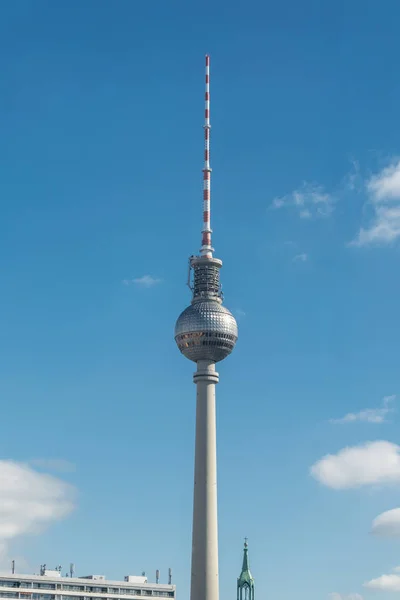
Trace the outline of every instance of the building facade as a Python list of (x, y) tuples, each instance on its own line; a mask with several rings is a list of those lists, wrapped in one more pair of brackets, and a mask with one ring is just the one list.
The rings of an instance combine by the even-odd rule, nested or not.
[(42, 575), (28, 575), (14, 574), (0, 575), (0, 599), (37, 600), (125, 600), (154, 597), (176, 599), (176, 586), (171, 584), (148, 583), (146, 577), (127, 576), (124, 581), (114, 581), (108, 580), (103, 576), (90, 575), (85, 577), (62, 577), (58, 571), (48, 571), (44, 570)]

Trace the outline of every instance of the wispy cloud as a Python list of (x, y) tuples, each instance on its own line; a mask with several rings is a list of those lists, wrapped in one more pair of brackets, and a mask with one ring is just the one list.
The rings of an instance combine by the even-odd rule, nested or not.
[(328, 600), (363, 600), (363, 597), (358, 593), (343, 594), (335, 592), (329, 594), (328, 598), (330, 599)]
[(124, 279), (122, 284), (129, 285), (134, 285), (145, 288), (150, 288), (158, 284), (162, 281), (161, 279), (150, 275), (145, 275), (136, 278), (128, 279)]
[(364, 186), (364, 182), (362, 176), (359, 162), (353, 159), (349, 162), (351, 162), (351, 168), (345, 176), (342, 181), (342, 188), (343, 192), (357, 192), (362, 191)]
[(349, 489), (368, 485), (400, 483), (400, 446), (387, 441), (373, 441), (356, 446), (343, 448), (336, 454), (328, 454), (314, 464), (310, 470), (312, 476), (325, 486), (335, 489)]
[(300, 218), (307, 219), (318, 217), (327, 217), (332, 213), (334, 201), (332, 195), (326, 192), (322, 186), (311, 183), (303, 182), (301, 187), (284, 196), (274, 198), (271, 205), (273, 209), (290, 208), (296, 210)]
[(294, 262), (306, 262), (308, 259), (308, 254), (306, 253), (302, 253), (295, 255), (292, 260)]
[(364, 246), (374, 244), (388, 244), (395, 241), (400, 235), (400, 159), (396, 158), (386, 167), (379, 172), (368, 179), (365, 184), (365, 189), (368, 195), (369, 199), (367, 206), (372, 212), (372, 216), (367, 227), (361, 227), (356, 237), (349, 245), (360, 246)]
[(0, 460), (0, 557), (6, 554), (9, 543), (16, 538), (31, 533), (38, 533), (50, 523), (61, 519), (68, 515), (74, 508), (74, 488), (59, 479), (44, 473), (39, 473), (26, 464), (7, 460)]
[(346, 245), (361, 247), (375, 245), (388, 245), (400, 239), (400, 157), (393, 157), (388, 165), (368, 177), (363, 174), (358, 161), (352, 160), (350, 170), (335, 187), (333, 191), (327, 191), (323, 186), (316, 183), (303, 182), (301, 186), (286, 195), (275, 197), (270, 205), (271, 209), (290, 209), (296, 211), (300, 219), (314, 219), (320, 217), (329, 217), (332, 213), (337, 202), (345, 200), (350, 197), (362, 193), (366, 198), (364, 212), (367, 217), (367, 222), (360, 227), (356, 237)]
[(383, 398), (381, 407), (372, 409), (367, 408), (355, 413), (347, 413), (344, 417), (330, 420), (331, 424), (344, 424), (358, 422), (365, 422), (379, 424), (386, 422), (387, 413), (393, 412), (393, 403), (397, 395), (391, 395)]

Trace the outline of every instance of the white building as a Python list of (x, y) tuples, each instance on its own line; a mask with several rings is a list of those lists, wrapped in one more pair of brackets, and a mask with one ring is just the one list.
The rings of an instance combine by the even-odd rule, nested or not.
[(123, 581), (106, 580), (105, 576), (97, 575), (91, 575), (83, 577), (62, 577), (59, 571), (42, 569), (42, 575), (0, 574), (0, 599), (40, 600), (134, 600), (145, 597), (151, 597), (176, 599), (176, 586), (171, 584), (149, 583), (146, 577), (126, 576)]

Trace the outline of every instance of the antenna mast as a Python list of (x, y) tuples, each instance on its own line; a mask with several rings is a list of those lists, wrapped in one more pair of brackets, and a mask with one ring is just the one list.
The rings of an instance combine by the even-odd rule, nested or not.
[(200, 253), (202, 257), (212, 258), (213, 249), (211, 245), (211, 232), (212, 234), (210, 216), (210, 189), (211, 179), (210, 156), (210, 97), (209, 86), (210, 76), (209, 71), (210, 63), (210, 59), (209, 55), (206, 55), (205, 60), (205, 120), (204, 125), (205, 147), (203, 177), (203, 218), (202, 241), (202, 246), (200, 250)]

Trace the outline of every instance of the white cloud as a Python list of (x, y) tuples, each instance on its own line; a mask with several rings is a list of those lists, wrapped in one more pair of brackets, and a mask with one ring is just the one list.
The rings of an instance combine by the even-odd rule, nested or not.
[(396, 240), (400, 234), (400, 206), (393, 207), (381, 206), (374, 207), (374, 217), (369, 228), (365, 228), (361, 227), (357, 237), (352, 243), (352, 245), (359, 246), (364, 246), (370, 244), (387, 244)]
[(336, 419), (331, 419), (330, 422), (334, 424), (345, 424), (359, 421), (364, 422), (379, 424), (386, 422), (387, 414), (393, 411), (392, 404), (396, 397), (395, 395), (383, 397), (381, 408), (371, 409), (364, 409), (356, 413), (347, 413), (344, 417)]
[(300, 218), (307, 219), (315, 217), (327, 217), (333, 212), (333, 199), (331, 195), (325, 191), (323, 187), (315, 184), (304, 182), (300, 188), (282, 197), (276, 197), (273, 201), (271, 207), (277, 209), (289, 207), (294, 208), (298, 213)]
[(307, 253), (301, 253), (299, 254), (294, 256), (292, 260), (294, 261), (292, 262), (305, 262), (308, 260), (308, 256)]
[(335, 592), (329, 594), (329, 600), (363, 600), (363, 597), (358, 593), (343, 594)]
[(370, 178), (366, 183), (365, 187), (369, 197), (369, 205), (373, 212), (370, 224), (366, 228), (361, 227), (357, 236), (351, 245), (362, 246), (370, 244), (388, 244), (396, 240), (400, 235), (400, 160), (396, 159), (388, 166)]
[(367, 188), (374, 200), (378, 202), (390, 200), (395, 200), (396, 202), (400, 200), (400, 160), (397, 160), (377, 174), (371, 177), (367, 184)]
[(311, 475), (325, 486), (336, 489), (342, 489), (359, 487), (365, 485), (396, 483), (400, 481), (400, 446), (387, 441), (373, 441), (356, 446), (343, 448), (336, 455), (328, 454), (314, 464), (310, 470)]
[[(400, 592), (400, 576), (392, 573), (393, 574), (384, 574), (379, 577), (364, 583), (364, 587), (371, 589), (392, 592)], [(400, 572), (400, 567), (396, 567), (392, 570), (396, 573)]]
[[(371, 530), (373, 534), (386, 537), (400, 537), (400, 508), (396, 508), (384, 512), (377, 516), (373, 521)], [(398, 567), (394, 570), (400, 570)]]
[(37, 472), (26, 464), (16, 462), (9, 460), (0, 460), (0, 558), (6, 554), (8, 544), (15, 538), (30, 533), (38, 533), (49, 524), (64, 517), (73, 510), (74, 506), (73, 500), (74, 488), (59, 479), (47, 474)]
[(381, 576), (364, 583), (364, 587), (377, 590), (392, 592), (396, 592), (400, 591), (400, 576), (395, 574), (385, 574)]
[(122, 281), (126, 285), (134, 284), (140, 287), (149, 288), (161, 283), (161, 279), (154, 277), (150, 275), (145, 275), (140, 277), (131, 279), (126, 279)]

